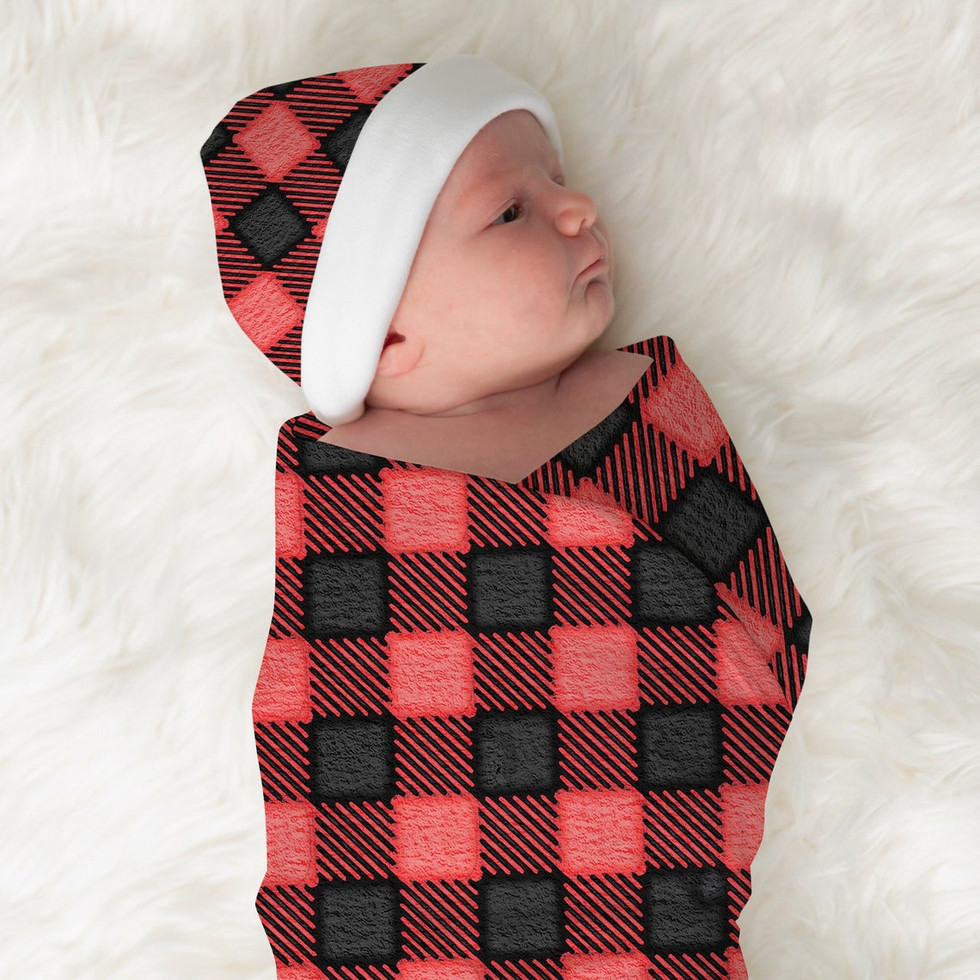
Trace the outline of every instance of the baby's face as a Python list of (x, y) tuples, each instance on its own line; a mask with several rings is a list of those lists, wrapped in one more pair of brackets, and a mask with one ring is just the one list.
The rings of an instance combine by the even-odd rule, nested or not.
[(611, 245), (591, 198), (565, 186), (557, 154), (533, 114), (517, 109), (494, 119), (475, 137), (458, 160), (433, 206), (392, 326), (394, 332), (415, 327), (424, 331), (427, 358), (442, 358), (450, 367), (444, 383), (473, 398), (530, 385), (557, 375), (602, 334), (613, 314)]

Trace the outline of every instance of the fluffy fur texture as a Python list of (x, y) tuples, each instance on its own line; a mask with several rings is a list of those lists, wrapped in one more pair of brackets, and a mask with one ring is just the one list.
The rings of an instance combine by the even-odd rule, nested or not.
[(668, 332), (712, 395), (759, 489), (815, 625), (807, 685), (772, 783), (766, 839), (754, 867), (754, 895), (742, 918), (744, 950), (753, 978), (968, 978), (980, 974), (978, 558), (980, 318), (980, 9), (969, 0), (831, 0), (813, 3), (550, 0), (461, 4), (451, 0), (190, 3), (185, 0), (17, 0), (6, 5), (2, 49), (2, 248), (0, 703), (0, 976), (15, 978), (272, 977), (272, 958), (252, 905), (264, 864), (263, 812), (248, 709), (273, 601), (273, 459), (279, 422), (307, 409), (300, 395), (240, 334), (221, 298), (199, 146), (234, 100), (262, 85), (341, 68), (475, 51), (528, 79), (551, 98), (563, 129), (570, 178), (595, 195), (616, 237), (620, 264), (616, 342)]

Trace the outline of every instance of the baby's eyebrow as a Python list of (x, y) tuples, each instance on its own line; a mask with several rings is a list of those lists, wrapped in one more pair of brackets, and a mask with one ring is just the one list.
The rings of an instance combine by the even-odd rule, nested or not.
[(480, 210), (491, 209), (497, 205), (495, 199), (505, 193), (508, 184), (518, 184), (522, 182), (525, 169), (539, 166), (543, 161), (548, 172), (563, 171), (559, 155), (552, 146), (550, 152), (534, 160), (521, 163), (506, 164), (501, 154), (495, 153), (487, 157), (477, 176), (471, 182), (469, 186), (459, 192), (456, 198), (456, 208)]
[(557, 151), (553, 146), (549, 146), (548, 152), (543, 156), (531, 161), (501, 166), (502, 155), (498, 153), (491, 154), (485, 161), (483, 179), (495, 178), (504, 179), (520, 176), (526, 166), (532, 166), (543, 159), (547, 170), (562, 170), (560, 157)]

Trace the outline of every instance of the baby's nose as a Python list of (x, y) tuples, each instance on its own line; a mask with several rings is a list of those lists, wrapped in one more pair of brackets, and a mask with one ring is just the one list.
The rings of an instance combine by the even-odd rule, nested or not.
[(559, 230), (564, 234), (572, 237), (592, 227), (597, 218), (597, 208), (594, 201), (586, 194), (575, 190), (563, 189), (560, 202), (556, 214), (556, 224)]

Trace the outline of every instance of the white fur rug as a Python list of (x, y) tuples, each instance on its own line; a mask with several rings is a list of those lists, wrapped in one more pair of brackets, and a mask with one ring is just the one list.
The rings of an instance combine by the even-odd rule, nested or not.
[(550, 95), (564, 128), (569, 176), (596, 196), (618, 241), (618, 342), (668, 332), (711, 393), (754, 477), (816, 624), (804, 696), (776, 770), (753, 898), (742, 918), (744, 949), (752, 978), (968, 979), (980, 976), (980, 456), (980, 7), (966, 0), (825, 0), (821, 2), (593, 0), (344, 0), (201, 2), (186, 0), (5, 0), (0, 40), (2, 145), (0, 521), (0, 974), (5, 978), (272, 978), (272, 959), (252, 903), (265, 863), (260, 789), (250, 725), (250, 699), (273, 603), (273, 458), (279, 422), (307, 409), (300, 396), (244, 339), (222, 302), (199, 147), (234, 100), (264, 85), (342, 68), (478, 51), (530, 80)]

